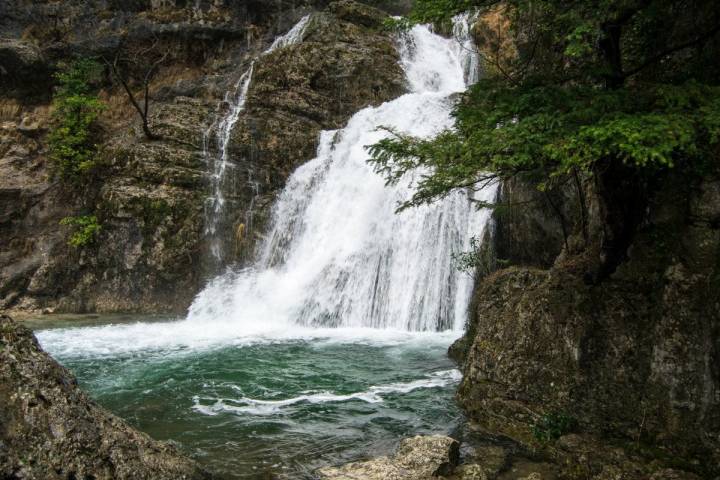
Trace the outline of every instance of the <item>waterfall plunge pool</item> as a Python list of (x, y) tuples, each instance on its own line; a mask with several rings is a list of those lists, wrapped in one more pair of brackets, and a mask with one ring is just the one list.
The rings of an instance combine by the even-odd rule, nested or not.
[(445, 352), (459, 332), (421, 333), (366, 329), (294, 329), (248, 337), (210, 327), (202, 329), (185, 321), (150, 321), (137, 317), (61, 317), (30, 322), (43, 347), (77, 376), (80, 384), (97, 402), (155, 439), (175, 442), (180, 448), (218, 476), (234, 479), (268, 478), (273, 473), (300, 479), (319, 467), (388, 453), (402, 437), (418, 434), (450, 434), (462, 424), (462, 415), (453, 399), (460, 374)]
[[(455, 96), (477, 78), (478, 57), (472, 50), (468, 15), (455, 17), (453, 38), (442, 38), (419, 24), (398, 38), (398, 53), (408, 81), (408, 93), (392, 101), (357, 112), (342, 130), (322, 132), (317, 157), (302, 165), (291, 175), (273, 207), (271, 227), (251, 268), (218, 276), (199, 293), (184, 320), (154, 322), (147, 318), (95, 319), (96, 325), (71, 326), (65, 318), (57, 329), (44, 324), (37, 333), (42, 346), (76, 374), (81, 385), (101, 404), (158, 440), (174, 440), (209, 469), (226, 478), (266, 478), (274, 472), (298, 479), (320, 467), (388, 453), (403, 436), (453, 432), (463, 421), (452, 397), (460, 375), (445, 353), (464, 325), (473, 281), (453, 268), (451, 254), (469, 249), (471, 237), (481, 238), (490, 213), (474, 209), (472, 200), (492, 201), (496, 186), (477, 192), (456, 192), (439, 202), (395, 215), (397, 203), (411, 197), (417, 171), (390, 188), (367, 162), (367, 148), (388, 135), (381, 125), (427, 139), (454, 125), (451, 114)], [(240, 76), (230, 116), (220, 122), (220, 131), (229, 132), (242, 109), (253, 69)], [(222, 181), (227, 161), (225, 142), (220, 144), (222, 154), (214, 166), (213, 215), (220, 215), (223, 202)], [(306, 18), (270, 48), (301, 42)], [(208, 217), (208, 235), (216, 232), (216, 217)]]

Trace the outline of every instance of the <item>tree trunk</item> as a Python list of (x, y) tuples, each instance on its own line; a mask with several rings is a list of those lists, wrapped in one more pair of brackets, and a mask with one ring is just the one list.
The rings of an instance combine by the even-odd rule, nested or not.
[(625, 78), (623, 71), (622, 62), (621, 42), (622, 26), (615, 23), (606, 23), (601, 27), (604, 35), (599, 44), (600, 49), (609, 71), (605, 74), (605, 86), (609, 89), (616, 89), (623, 86)]
[(595, 172), (595, 179), (597, 192), (600, 202), (600, 215), (603, 229), (600, 241), (600, 264), (594, 281), (599, 282), (611, 275), (621, 263), (627, 259), (627, 252), (644, 217), (647, 206), (647, 187), (645, 179), (634, 169), (627, 166), (621, 161), (617, 159), (612, 159), (606, 162), (602, 162)]

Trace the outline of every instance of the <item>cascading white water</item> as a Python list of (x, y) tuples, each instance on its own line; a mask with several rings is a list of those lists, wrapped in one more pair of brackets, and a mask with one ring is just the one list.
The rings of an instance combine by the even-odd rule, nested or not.
[(219, 261), (223, 259), (222, 243), (217, 236), (217, 232), (225, 207), (225, 183), (227, 169), (232, 165), (228, 153), (228, 146), (231, 132), (245, 106), (247, 94), (252, 77), (254, 65), (253, 61), (247, 71), (243, 73), (236, 85), (237, 93), (233, 102), (226, 96), (226, 101), (230, 106), (228, 114), (217, 123), (217, 141), (218, 153), (217, 157), (211, 157), (207, 148), (207, 138), (210, 132), (206, 132), (204, 144), (204, 156), (212, 158), (212, 164), (213, 172), (211, 176), (211, 186), (212, 194), (208, 199), (206, 207), (205, 224), (205, 234), (210, 244), (210, 250), (215, 258)]
[[(230, 157), (228, 149), (232, 131), (246, 105), (248, 91), (252, 80), (256, 59), (254, 59), (246, 71), (241, 75), (234, 88), (234, 94), (226, 93), (225, 103), (229, 106), (227, 114), (209, 128), (205, 135), (203, 143), (204, 156), (208, 161), (213, 171), (211, 175), (211, 195), (207, 201), (205, 213), (205, 234), (209, 243), (209, 248), (214, 258), (221, 263), (224, 257), (221, 240), (218, 236), (223, 232), (217, 232), (224, 215), (226, 206), (226, 192), (227, 170), (233, 168), (235, 164)], [(259, 56), (267, 55), (277, 49), (292, 45), (300, 42), (311, 16), (307, 15), (300, 20), (295, 26), (284, 35), (278, 37), (268, 49)], [(216, 133), (216, 152), (213, 156), (208, 147), (208, 139), (214, 129)], [(252, 179), (252, 172), (250, 170), (248, 182), (251, 189), (257, 194), (257, 187)], [(249, 209), (250, 215), (252, 210), (252, 204)]]
[(457, 43), (456, 47), (459, 53), (465, 75), (465, 82), (469, 85), (476, 83), (479, 79), (480, 73), (480, 56), (471, 34), (470, 27), (477, 18), (477, 13), (468, 12), (459, 15), (453, 19), (453, 37)]
[[(367, 163), (367, 147), (388, 134), (377, 127), (382, 126), (426, 138), (452, 126), (453, 95), (464, 90), (468, 79), (473, 81), (478, 60), (464, 42), (437, 36), (424, 26), (416, 26), (400, 40), (400, 57), (412, 92), (375, 108), (368, 108), (356, 113), (343, 130), (322, 133), (317, 157), (296, 170), (279, 198), (273, 212), (272, 229), (252, 268), (218, 277), (198, 296), (189, 311), (189, 322), (233, 322), (254, 331), (296, 324), (308, 326), (389, 328), (414, 331), (461, 329), (464, 323), (472, 279), (453, 268), (451, 253), (469, 249), (469, 238), (480, 235), (490, 215), (485, 211), (475, 211), (466, 192), (458, 192), (435, 204), (395, 213), (396, 204), (412, 195), (413, 174), (389, 188)], [(468, 37), (467, 16), (456, 18), (455, 35)], [(494, 197), (493, 186), (476, 194), (488, 201)]]

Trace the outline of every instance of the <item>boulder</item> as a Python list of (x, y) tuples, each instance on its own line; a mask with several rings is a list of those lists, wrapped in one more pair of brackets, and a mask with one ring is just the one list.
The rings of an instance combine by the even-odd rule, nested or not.
[[(390, 457), (381, 457), (367, 461), (350, 463), (339, 467), (327, 467), (319, 470), (320, 479), (330, 480), (421, 480), (447, 476), (452, 474), (459, 462), (459, 443), (455, 440), (445, 436), (434, 435), (432, 436), (418, 436), (406, 439), (401, 442), (395, 454)], [(462, 478), (477, 478), (470, 475)]]
[(171, 445), (155, 441), (97, 405), (79, 388), (73, 375), (44, 352), (31, 332), (8, 317), (0, 314), (0, 478), (56, 480), (78, 479), (115, 480), (144, 478), (162, 480), (196, 480), (212, 478), (193, 461), (183, 456)]
[(455, 467), (459, 462), (459, 442), (449, 437), (436, 435), (434, 436), (416, 436), (402, 441), (394, 457), (395, 462), (405, 470), (413, 472), (420, 477), (445, 476), (451, 474)]
[(17, 39), (0, 38), (0, 86), (7, 90), (15, 90), (24, 91), (30, 88), (27, 83), (35, 84), (35, 82), (45, 84), (49, 79), (50, 69), (46, 62), (40, 49), (31, 43)]
[(329, 12), (342, 20), (366, 27), (373, 28), (378, 28), (382, 26), (383, 21), (388, 15), (374, 8), (356, 2), (351, 0), (339, 0), (330, 4), (328, 8)]
[[(549, 217), (545, 206), (535, 201), (518, 208), (514, 216), (497, 215), (498, 228), (512, 266), (485, 275), (478, 281), (467, 336), (454, 349), (463, 366), (464, 375), (457, 397), (470, 418), (492, 431), (505, 433), (533, 449), (541, 438), (536, 429), (547, 419), (566, 417), (565, 427), (558, 428), (553, 446), (572, 458), (585, 457), (584, 462), (605, 473), (602, 478), (614, 478), (614, 471), (631, 472), (638, 468), (647, 476), (654, 472), (652, 465), (671, 467), (668, 457), (676, 458), (711, 479), (720, 474), (720, 412), (718, 359), (720, 355), (720, 303), (718, 299), (720, 244), (718, 180), (710, 176), (688, 183), (670, 173), (658, 178), (643, 221), (618, 269), (598, 283), (589, 282), (587, 273), (596, 268), (602, 236), (594, 226), (600, 225), (597, 194), (585, 187), (589, 237), (584, 247), (576, 212), (579, 199), (562, 190), (553, 201), (568, 220), (569, 243), (563, 247), (561, 227)], [(640, 455), (629, 454), (627, 460), (616, 460), (612, 451), (603, 448), (603, 438), (611, 437), (651, 446)], [(527, 189), (516, 182), (505, 187), (503, 195), (524, 199)], [(537, 241), (525, 242), (531, 234)]]

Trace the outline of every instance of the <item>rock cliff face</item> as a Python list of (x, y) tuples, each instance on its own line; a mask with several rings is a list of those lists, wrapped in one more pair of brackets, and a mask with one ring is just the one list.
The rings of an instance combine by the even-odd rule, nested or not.
[[(209, 168), (202, 141), (208, 131), (224, 111), (223, 98), (252, 59), (305, 14), (327, 6), (325, 12), (314, 16), (304, 44), (276, 52), (258, 62), (248, 101), (247, 117), (238, 122), (229, 147), (238, 167), (228, 183), (236, 186), (223, 233), (232, 260), (248, 260), (274, 194), (295, 166), (313, 157), (319, 129), (337, 128), (359, 108), (386, 100), (403, 92), (402, 76), (390, 38), (378, 30), (384, 13), (353, 2), (258, 2), (248, 1), (215, 2), (85, 2), (2, 2), (0, 9), (0, 199), (0, 308), (29, 311), (48, 309), (60, 312), (183, 312), (209, 274), (204, 229), (204, 210), (209, 191)], [(102, 113), (96, 172), (82, 189), (68, 187), (54, 178), (46, 145), (53, 82), (52, 76), (59, 62), (75, 57), (112, 58), (121, 47), (128, 54), (141, 54), (148, 49), (169, 52), (151, 83), (150, 125), (161, 138), (150, 142), (143, 137), (137, 116), (120, 87), (111, 81), (108, 71), (100, 87), (100, 96), (109, 107)], [(95, 214), (103, 227), (94, 244), (81, 248), (67, 246), (68, 227), (58, 225), (63, 217)], [(235, 233), (251, 212), (257, 221), (240, 236)], [(128, 71), (131, 87), (141, 92), (138, 76)], [(248, 185), (247, 172), (253, 172), (253, 185)]]
[[(597, 479), (623, 478), (716, 478), (720, 473), (720, 177), (717, 170), (685, 176), (668, 171), (635, 178), (621, 165), (612, 164), (592, 177), (576, 175), (542, 193), (533, 187), (532, 179), (516, 178), (503, 183), (491, 235), (486, 238), (466, 335), (451, 347), (451, 355), (458, 360), (465, 374), (457, 395), (479, 437), (508, 438), (516, 447), (534, 452), (554, 466), (541, 477)], [(480, 49), (489, 57), (487, 73), (523, 48), (522, 32), (502, 28), (506, 23), (502, 5), (478, 20), (473, 31)]]
[[(474, 315), (469, 330), (467, 355), (461, 359), (465, 375), (457, 396), (473, 421), (533, 444), (544, 421), (561, 416), (574, 419), (574, 428), (640, 454), (634, 462), (612, 466), (628, 478), (647, 478), (664, 465), (680, 466), (713, 479), (720, 463), (720, 208), (720, 183), (717, 176), (689, 179), (667, 174), (655, 179), (646, 213), (624, 258), (612, 275), (598, 281), (590, 276), (599, 261), (603, 236), (599, 202), (594, 185), (586, 181), (584, 191), (587, 243), (583, 239), (577, 196), (567, 190), (554, 200), (565, 217), (569, 237), (565, 243), (558, 221), (549, 219), (554, 210), (541, 202), (527, 203), (529, 191), (518, 182), (505, 187), (502, 201), (517, 205), (496, 214), (497, 247), (514, 266), (495, 271), (480, 279), (475, 296)], [(600, 476), (606, 466), (585, 442), (585, 457), (592, 459), (583, 468), (583, 478), (611, 478)]]
[[(324, 12), (312, 14), (300, 42), (277, 50), (256, 60), (244, 112), (232, 132), (229, 145), (230, 154), (237, 162), (229, 193), (229, 214), (225, 219), (223, 229), (230, 232), (223, 247), (238, 262), (252, 257), (254, 247), (262, 234), (271, 201), (293, 170), (304, 162), (315, 157), (320, 131), (341, 128), (354, 113), (369, 105), (378, 105), (404, 93), (404, 77), (393, 41), (382, 30), (383, 12), (351, 1), (333, 2)], [(252, 213), (238, 206), (251, 204), (256, 207)]]
[(123, 421), (98, 406), (80, 390), (74, 377), (41, 349), (31, 332), (0, 314), (0, 477), (4, 479), (71, 480), (91, 479), (104, 480), (149, 478), (156, 479), (209, 479), (210, 475), (201, 470), (194, 462), (183, 457), (172, 446), (154, 441), (147, 436), (134, 430)]

